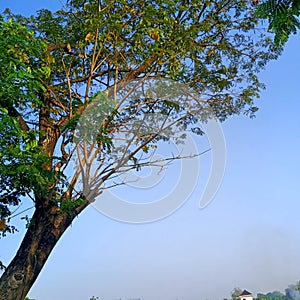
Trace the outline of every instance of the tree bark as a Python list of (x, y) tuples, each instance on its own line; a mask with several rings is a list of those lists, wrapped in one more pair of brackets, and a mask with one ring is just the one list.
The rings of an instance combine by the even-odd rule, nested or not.
[(75, 216), (61, 211), (58, 207), (53, 205), (54, 206), (36, 208), (36, 210), (31, 220), (31, 222), (17, 253), (3, 274), (0, 280), (0, 300), (23, 300), (26, 296), (39, 274), (47, 260), (51, 252), (62, 235), (71, 223)]

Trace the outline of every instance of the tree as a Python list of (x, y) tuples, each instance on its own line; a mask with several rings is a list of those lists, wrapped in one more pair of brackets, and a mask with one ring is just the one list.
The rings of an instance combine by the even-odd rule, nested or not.
[(300, 29), (299, 14), (300, 16), (300, 2), (297, 0), (267, 0), (262, 3), (258, 6), (257, 13), (258, 16), (269, 20), (269, 31), (274, 32), (275, 34), (275, 43), (279, 45), (285, 44), (291, 34), (296, 34), (298, 29)]
[(297, 281), (295, 285), (295, 289), (298, 291), (300, 291), (300, 281)]
[[(48, 10), (41, 10), (34, 16), (27, 18), (7, 12), (0, 21), (0, 182), (0, 218), (2, 222), (2, 237), (16, 230), (12, 223), (13, 209), (26, 197), (32, 200), (35, 208), (32, 218), (28, 220), (27, 232), (15, 256), (5, 270), (0, 280), (0, 300), (24, 299), (40, 272), (54, 247), (74, 218), (100, 195), (105, 185), (109, 187), (116, 175), (151, 164), (151, 153), (163, 142), (176, 138), (179, 143), (187, 130), (200, 134), (199, 122), (208, 119), (212, 114), (224, 121), (230, 115), (243, 113), (252, 116), (257, 109), (252, 103), (263, 87), (256, 75), (270, 59), (275, 59), (280, 52), (264, 34), (257, 35), (255, 30), (259, 20), (255, 15), (255, 7), (248, 1), (239, 0), (233, 1), (142, 1), (70, 0), (62, 9), (54, 13)], [(174, 80), (182, 85), (180, 94), (173, 84)], [(68, 172), (70, 165), (75, 169), (71, 177)], [(180, 136), (173, 136), (173, 131), (181, 132)]]
[(266, 300), (270, 299), (275, 300), (285, 300), (287, 299), (285, 295), (280, 292), (276, 291), (272, 292), (270, 292), (266, 294), (262, 294), (262, 293), (257, 294), (257, 299), (260, 300)]
[(237, 287), (236, 287), (232, 290), (231, 295), (231, 299), (234, 300), (239, 300), (239, 297), (242, 293), (243, 292), (241, 288)]
[(289, 287), (285, 289), (285, 298), (288, 299), (292, 300), (297, 299), (299, 299), (300, 295), (300, 290), (299, 292), (297, 284), (292, 284), (288, 286)]

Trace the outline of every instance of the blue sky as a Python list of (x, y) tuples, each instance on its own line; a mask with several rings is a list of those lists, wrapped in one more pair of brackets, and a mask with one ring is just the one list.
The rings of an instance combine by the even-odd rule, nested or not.
[[(59, 242), (31, 291), (29, 296), (37, 300), (78, 300), (89, 299), (92, 295), (99, 296), (101, 300), (140, 298), (144, 300), (218, 300), (229, 296), (232, 289), (237, 286), (255, 293), (284, 289), (287, 285), (300, 279), (300, 226), (299, 222), (300, 136), (299, 100), (300, 70), (300, 35), (292, 37), (286, 46), (283, 55), (276, 61), (269, 64), (261, 74), (261, 78), (267, 86), (257, 103), (260, 108), (255, 119), (251, 120), (242, 116), (233, 117), (222, 124), (227, 146), (227, 160), (226, 171), (222, 185), (214, 200), (204, 210), (197, 207), (206, 180), (205, 176), (200, 176), (199, 183), (190, 199), (172, 215), (164, 219), (153, 223), (137, 225), (118, 222), (104, 216), (91, 206), (78, 217)], [(13, 12), (28, 14), (40, 8), (56, 9), (61, 5), (60, 1), (11, 1), (1, 0), (0, 11), (9, 6)], [(20, 232), (0, 241), (0, 259), (7, 263), (16, 250), (22, 236)], [(200, 161), (204, 173), (207, 168), (208, 158), (203, 156)]]

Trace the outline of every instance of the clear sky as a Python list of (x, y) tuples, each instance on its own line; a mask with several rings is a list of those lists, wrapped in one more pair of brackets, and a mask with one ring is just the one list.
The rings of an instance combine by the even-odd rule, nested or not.
[[(231, 289), (238, 287), (257, 293), (281, 290), (300, 279), (300, 218), (299, 186), (300, 172), (300, 120), (299, 116), (300, 98), (299, 88), (300, 84), (300, 35), (291, 38), (287, 44), (284, 53), (278, 60), (271, 63), (261, 74), (261, 79), (268, 85), (257, 104), (260, 108), (255, 119), (239, 116), (231, 118), (222, 124), (227, 146), (227, 162), (226, 171), (222, 185), (217, 195), (211, 203), (203, 209), (197, 208), (206, 178), (200, 175), (199, 183), (191, 197), (182, 207), (169, 217), (153, 223), (136, 225), (118, 222), (106, 217), (92, 207), (83, 212), (73, 223), (59, 242), (31, 291), (29, 296), (37, 300), (88, 300), (93, 294), (103, 300), (138, 298), (145, 300), (219, 300), (230, 296)], [(0, 11), (9, 6), (15, 13), (29, 14), (40, 8), (56, 9), (61, 5), (60, 1), (16, 0), (12, 1), (2, 0), (0, 4)], [(22, 237), (21, 232), (0, 241), (0, 259), (6, 263), (12, 258)], [(203, 156), (200, 161), (204, 174), (207, 167), (207, 157)], [(144, 190), (143, 198), (152, 193), (151, 190)]]

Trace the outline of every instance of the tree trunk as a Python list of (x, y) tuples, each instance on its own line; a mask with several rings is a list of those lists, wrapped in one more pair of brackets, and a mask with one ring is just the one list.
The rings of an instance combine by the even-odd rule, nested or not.
[(55, 245), (66, 229), (68, 228), (75, 216), (76, 215), (71, 216), (65, 212), (61, 212), (58, 206), (37, 208), (32, 218), (31, 223), (26, 233), (17, 253), (3, 274), (0, 280), (0, 300), (23, 300), (26, 296), (42, 269)]

